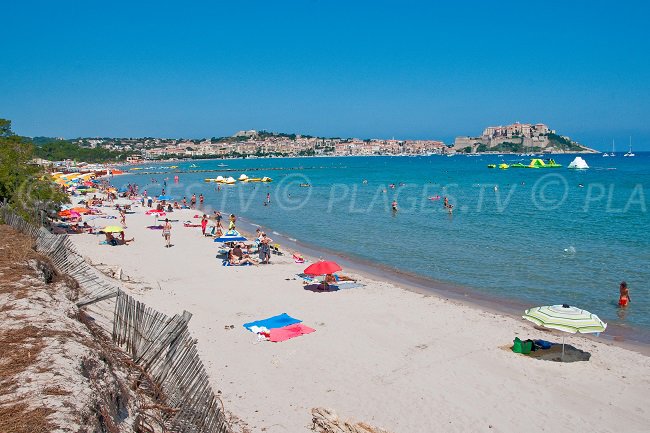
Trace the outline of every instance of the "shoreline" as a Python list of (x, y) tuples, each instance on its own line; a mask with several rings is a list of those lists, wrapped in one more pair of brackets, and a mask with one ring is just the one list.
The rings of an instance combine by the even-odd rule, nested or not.
[[(245, 218), (238, 217), (238, 222), (242, 221), (247, 225), (247, 229), (241, 229), (242, 233), (251, 234), (258, 227), (271, 234), (275, 241), (285, 248), (291, 244), (295, 245), (295, 249), (313, 261), (326, 256), (335, 257), (337, 262), (344, 268), (344, 272), (349, 270), (368, 279), (378, 281), (385, 281), (400, 289), (423, 295), (432, 296), (461, 303), (466, 306), (491, 313), (504, 315), (520, 321), (525, 309), (534, 307), (522, 301), (503, 298), (496, 295), (490, 295), (473, 288), (438, 280), (366, 260), (358, 257), (352, 257), (341, 251), (331, 250), (324, 247), (300, 241), (283, 234), (273, 231), (273, 228), (259, 225)], [(579, 337), (600, 341), (604, 340), (608, 343), (631, 350), (646, 356), (650, 356), (650, 332), (637, 327), (629, 328), (616, 324), (608, 325), (607, 331), (597, 337), (590, 334), (580, 334)], [(611, 331), (615, 331), (617, 335), (612, 335)]]
[[(279, 241), (283, 236), (270, 235), (284, 247), (285, 256), (273, 256), (270, 265), (225, 268), (215, 256), (217, 244), (202, 236), (199, 228), (183, 228), (182, 221), (193, 220), (196, 209), (173, 212), (172, 249), (163, 248), (161, 232), (144, 228), (153, 220), (137, 205), (127, 217), (127, 237), (135, 236), (135, 242), (127, 246), (97, 246), (101, 238), (93, 235), (71, 235), (77, 250), (95, 264), (119, 268), (123, 288), (138, 300), (168, 315), (189, 310), (193, 315), (190, 328), (206, 370), (229, 412), (244, 421), (247, 431), (272, 433), (309, 431), (311, 410), (318, 407), (335, 409), (343, 418), (359, 420), (395, 433), (433, 431), (475, 431), (479, 425), (513, 433), (527, 427), (531, 416), (545, 416), (547, 428), (562, 431), (576, 410), (598, 414), (585, 420), (585, 429), (639, 431), (650, 421), (650, 414), (641, 403), (649, 382), (650, 357), (606, 342), (566, 334), (566, 342), (591, 354), (590, 362), (565, 363), (542, 361), (513, 353), (510, 348), (514, 336), (559, 342), (563, 337), (536, 329), (528, 322), (442, 296), (411, 291), (375, 277), (368, 278), (351, 267), (344, 266), (344, 273), (360, 280), (362, 287), (326, 292), (306, 290), (296, 275), (307, 266), (291, 260), (291, 244)], [(261, 342), (241, 324), (285, 312), (317, 331), (282, 343)], [(544, 391), (545, 385), (559, 377), (575, 392), (560, 395)], [(258, 226), (238, 219), (241, 231)], [(622, 411), (628, 414), (622, 420), (614, 416)], [(308, 248), (296, 248), (308, 258)], [(512, 412), (527, 415), (512, 419)], [(109, 216), (117, 213), (105, 207)], [(97, 225), (112, 223), (94, 220)]]

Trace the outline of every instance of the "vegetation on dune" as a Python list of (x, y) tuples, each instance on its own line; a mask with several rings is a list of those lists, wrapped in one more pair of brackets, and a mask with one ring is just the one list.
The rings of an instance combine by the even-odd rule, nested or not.
[(40, 217), (38, 210), (51, 210), (57, 208), (63, 203), (67, 202), (67, 198), (50, 179), (44, 168), (32, 162), (34, 155), (34, 145), (29, 141), (13, 133), (10, 120), (0, 119), (0, 201), (5, 202), (26, 218), (31, 219)]
[(52, 161), (57, 161), (69, 159), (93, 163), (120, 161), (125, 161), (126, 157), (134, 153), (129, 151), (113, 151), (103, 148), (97, 148), (83, 147), (66, 140), (52, 140), (35, 146), (35, 156)]

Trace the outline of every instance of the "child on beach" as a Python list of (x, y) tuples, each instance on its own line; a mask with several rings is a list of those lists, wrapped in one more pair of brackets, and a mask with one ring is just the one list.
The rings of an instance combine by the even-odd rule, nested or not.
[(204, 214), (202, 218), (201, 223), (202, 233), (204, 237), (206, 234), (206, 229), (208, 221), (207, 215)]
[(236, 218), (235, 214), (231, 214), (229, 220), (230, 220), (229, 225), (229, 230), (235, 230), (236, 226)]

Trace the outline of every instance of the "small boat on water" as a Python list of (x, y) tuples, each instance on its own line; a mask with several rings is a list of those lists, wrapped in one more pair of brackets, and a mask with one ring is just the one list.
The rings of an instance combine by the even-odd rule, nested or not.
[(487, 168), (496, 168), (496, 164), (489, 164), (488, 163)]
[(197, 168), (198, 166), (194, 164), (192, 164), (188, 167), (191, 168)]
[(632, 152), (631, 141), (631, 136), (630, 138), (629, 151), (623, 155), (625, 156), (623, 157), (633, 157), (636, 155)]
[(220, 167), (226, 167), (229, 165), (222, 163), (221, 163), (216, 166)]

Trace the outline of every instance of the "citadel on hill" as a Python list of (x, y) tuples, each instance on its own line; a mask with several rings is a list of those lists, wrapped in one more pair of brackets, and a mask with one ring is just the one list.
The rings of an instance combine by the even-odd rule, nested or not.
[(597, 153), (597, 152), (570, 139), (570, 137), (558, 135), (546, 125), (542, 123), (532, 124), (523, 124), (516, 121), (513, 125), (501, 126), (490, 126), (485, 128), (481, 136), (475, 137), (461, 136), (456, 138), (453, 148), (456, 152), (465, 153), (518, 153), (533, 152), (556, 153)]

